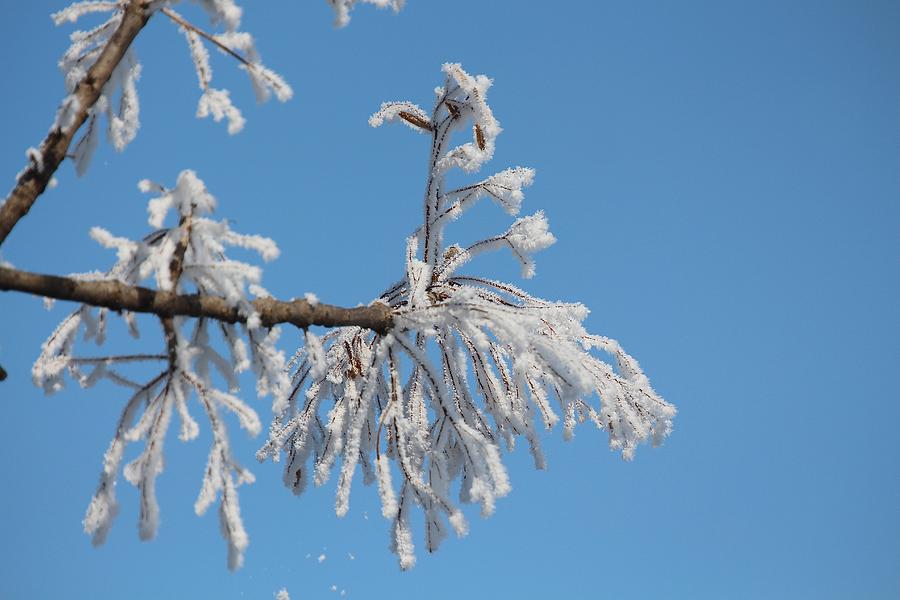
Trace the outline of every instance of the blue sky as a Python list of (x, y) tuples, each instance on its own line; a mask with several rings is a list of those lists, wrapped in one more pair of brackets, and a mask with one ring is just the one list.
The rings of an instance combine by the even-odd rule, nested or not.
[[(508, 457), (513, 490), (487, 521), (470, 512), (471, 534), (419, 559), (413, 572), (399, 572), (374, 490), (355, 485), (348, 517), (334, 517), (334, 482), (296, 499), (281, 486), (279, 468), (252, 460), (259, 443), (231, 426), (236, 451), (258, 476), (240, 495), (251, 543), (243, 570), (229, 574), (215, 514), (192, 515), (209, 437), (188, 444), (167, 440), (167, 469), (158, 482), (163, 521), (155, 542), (137, 541), (137, 496), (125, 481), (118, 486), (122, 511), (105, 547), (94, 549), (80, 527), (124, 395), (112, 386), (45, 396), (30, 384), (30, 365), (65, 308), (48, 313), (33, 297), (0, 294), (0, 362), (11, 375), (1, 386), (0, 455), (5, 456), (0, 504), (0, 598), (267, 598), (284, 585), (295, 599), (336, 597), (332, 584), (352, 598), (895, 598), (900, 596), (900, 470), (898, 464), (900, 329), (900, 3), (886, 1), (604, 2), (411, 1), (398, 16), (361, 6), (345, 30), (334, 30), (325, 1), (245, 3), (244, 29), (255, 35), (266, 63), (293, 84), (296, 95), (290, 103), (255, 106), (248, 83), (226, 57), (213, 55), (214, 83), (229, 88), (248, 121), (244, 132), (229, 137), (223, 125), (193, 118), (199, 92), (184, 41), (168, 21), (156, 17), (134, 46), (143, 62), (141, 131), (122, 155), (102, 144), (85, 178), (62, 166), (58, 188), (44, 195), (3, 247), (3, 258), (24, 269), (61, 274), (108, 268), (114, 258), (86, 236), (93, 224), (134, 238), (148, 231), (140, 178), (173, 184), (181, 169), (195, 168), (237, 230), (271, 236), (283, 256), (267, 267), (263, 285), (282, 298), (313, 291), (324, 301), (346, 305), (367, 302), (400, 275), (405, 237), (419, 222), (427, 140), (400, 127), (372, 130), (365, 121), (383, 100), (408, 99), (428, 106), (442, 62), (453, 61), (496, 80), (488, 99), (503, 127), (490, 173), (516, 164), (537, 168), (524, 210), (544, 209), (560, 242), (538, 257), (538, 277), (521, 285), (538, 296), (580, 301), (590, 307), (589, 330), (617, 338), (642, 364), (658, 391), (679, 408), (674, 432), (661, 449), (642, 448), (628, 464), (607, 449), (605, 436), (585, 426), (566, 444), (557, 430), (545, 436), (550, 471), (535, 473), (523, 448)], [(39, 143), (64, 92), (56, 65), (72, 28), (55, 28), (48, 17), (62, 2), (15, 2), (0, 24), (6, 83), (0, 104), (0, 165), (10, 186), (28, 147)], [(485, 204), (447, 233), (467, 242), (507, 227), (507, 217)], [(506, 256), (484, 261), (483, 273), (516, 281), (519, 266)], [(283, 348), (297, 346), (296, 331), (284, 331)], [(144, 334), (153, 345), (157, 327), (147, 321)]]

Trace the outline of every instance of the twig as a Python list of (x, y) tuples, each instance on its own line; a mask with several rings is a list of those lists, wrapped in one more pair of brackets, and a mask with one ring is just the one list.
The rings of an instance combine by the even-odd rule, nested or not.
[(218, 40), (212, 35), (192, 24), (170, 9), (166, 8), (161, 8), (160, 12), (168, 17), (174, 22), (180, 26), (193, 32), (214, 44), (220, 49), (243, 64), (248, 67), (252, 67), (254, 65), (240, 54)]

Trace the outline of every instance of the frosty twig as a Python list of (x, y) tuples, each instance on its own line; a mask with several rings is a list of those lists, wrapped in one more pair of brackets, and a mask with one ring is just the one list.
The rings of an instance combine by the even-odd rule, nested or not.
[[(587, 421), (608, 432), (611, 447), (630, 460), (640, 442), (660, 443), (670, 430), (675, 409), (656, 394), (635, 361), (614, 340), (588, 334), (581, 324), (588, 310), (580, 304), (547, 301), (532, 296), (511, 284), (456, 273), (482, 253), (508, 248), (521, 265), (524, 279), (535, 276), (534, 254), (556, 242), (543, 211), (516, 219), (506, 232), (463, 247), (443, 241), (446, 226), (485, 196), (516, 216), (535, 172), (521, 167), (507, 169), (475, 183), (446, 191), (446, 176), (453, 168), (475, 173), (491, 159), (500, 127), (485, 99), (492, 80), (467, 74), (458, 64), (447, 64), (431, 114), (410, 102), (386, 102), (369, 120), (374, 127), (393, 120), (431, 137), (421, 225), (408, 240), (404, 276), (379, 297), (394, 310), (394, 328), (378, 334), (355, 327), (340, 328), (321, 340), (310, 335), (293, 360), (292, 390), (286, 401), (274, 404), (275, 417), (267, 443), (258, 452), (258, 459), (285, 457), (284, 482), (296, 495), (304, 491), (311, 473), (316, 486), (326, 482), (339, 456), (342, 460), (334, 510), (342, 517), (349, 510), (349, 482), (358, 464), (366, 484), (377, 482), (383, 516), (393, 522), (391, 546), (404, 570), (416, 564), (410, 516), (416, 505), (424, 512), (426, 549), (435, 552), (451, 528), (459, 537), (468, 533), (467, 521), (450, 492), (458, 485), (460, 503), (478, 503), (484, 516), (512, 489), (501, 456), (501, 443), (511, 450), (519, 436), (526, 438), (537, 469), (546, 467), (536, 424), (549, 429), (562, 419), (564, 438), (572, 438), (576, 424)], [(453, 133), (469, 129), (471, 140), (452, 147)], [(603, 351), (613, 358), (615, 366), (596, 358), (591, 350)], [(587, 401), (596, 395), (599, 406)]]
[(38, 197), (46, 188), (60, 164), (65, 158), (75, 134), (88, 118), (92, 109), (100, 97), (104, 88), (135, 38), (150, 18), (150, 14), (145, 9), (146, 0), (131, 0), (125, 4), (118, 23), (109, 39), (99, 52), (97, 58), (71, 92), (61, 108), (57, 120), (37, 150), (29, 154), (29, 163), (19, 176), (15, 186), (0, 208), (0, 246), (7, 237), (18, 221), (27, 214)]

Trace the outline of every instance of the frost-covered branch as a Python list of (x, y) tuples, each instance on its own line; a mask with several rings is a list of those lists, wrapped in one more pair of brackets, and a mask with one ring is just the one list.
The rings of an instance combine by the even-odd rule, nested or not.
[(0, 208), (0, 246), (18, 221), (27, 214), (39, 195), (44, 191), (61, 163), (65, 159), (74, 136), (91, 114), (94, 107), (113, 74), (130, 48), (132, 42), (150, 18), (150, 14), (145, 8), (146, 0), (130, 0), (123, 5), (116, 3), (97, 3), (115, 5), (121, 14), (117, 24), (106, 25), (108, 38), (102, 46), (95, 51), (90, 68), (85, 69), (61, 107), (54, 123), (37, 150), (30, 149), (28, 153), (29, 162), (17, 178), (16, 184)]
[[(15, 186), (0, 207), (0, 246), (20, 219), (27, 214), (39, 195), (51, 184), (55, 172), (66, 157), (71, 158), (79, 176), (87, 170), (100, 138), (100, 118), (105, 114), (108, 138), (116, 150), (121, 151), (136, 137), (140, 124), (140, 105), (136, 86), (141, 74), (141, 67), (131, 43), (153, 15), (159, 10), (176, 23), (186, 36), (202, 93), (197, 109), (197, 117), (211, 116), (215, 121), (227, 120), (229, 133), (236, 133), (243, 128), (245, 121), (238, 108), (232, 104), (228, 90), (212, 88), (209, 55), (201, 40), (206, 40), (237, 60), (249, 76), (258, 101), (265, 101), (273, 94), (282, 102), (293, 96), (292, 88), (276, 73), (262, 64), (252, 36), (238, 30), (242, 12), (233, 0), (195, 0), (215, 24), (224, 24), (225, 32), (210, 34), (185, 19), (170, 7), (178, 0), (136, 0), (104, 1), (80, 0), (51, 16), (56, 24), (74, 23), (84, 16), (107, 13), (106, 20), (91, 29), (76, 31), (71, 35), (71, 44), (59, 62), (69, 94), (63, 101), (48, 134), (38, 149), (29, 148), (26, 153), (28, 164), (17, 176)], [(71, 150), (75, 136), (83, 125), (84, 133)]]
[(228, 133), (233, 134), (238, 132), (243, 128), (245, 121), (240, 111), (232, 104), (228, 90), (211, 88), (212, 72), (209, 60), (209, 54), (202, 41), (206, 40), (220, 51), (234, 58), (249, 75), (258, 102), (268, 101), (273, 92), (279, 101), (285, 102), (293, 97), (293, 90), (278, 74), (263, 65), (252, 36), (236, 30), (239, 23), (240, 12), (228, 18), (221, 16), (222, 10), (212, 12), (210, 16), (216, 21), (225, 21), (227, 30), (220, 34), (210, 34), (187, 20), (171, 8), (164, 6), (159, 10), (176, 24), (186, 37), (202, 94), (198, 104), (197, 116), (201, 118), (211, 116), (216, 122), (226, 118), (228, 125)]
[[(276, 406), (286, 402), (290, 387), (284, 355), (275, 345), (280, 335), (276, 323), (294, 321), (304, 327), (317, 322), (381, 313), (386, 318), (378, 324), (380, 331), (390, 326), (390, 308), (381, 302), (377, 308), (341, 309), (306, 299), (290, 303), (276, 301), (260, 286), (261, 268), (227, 257), (226, 248), (238, 247), (254, 251), (267, 261), (278, 256), (278, 248), (269, 238), (233, 232), (227, 222), (209, 218), (217, 202), (192, 171), (183, 171), (174, 189), (143, 180), (140, 189), (159, 194), (148, 202), (149, 223), (155, 230), (139, 241), (118, 237), (96, 226), (90, 234), (100, 244), (117, 252), (117, 262), (109, 271), (59, 278), (0, 268), (0, 289), (13, 289), (85, 302), (68, 315), (48, 338), (32, 370), (33, 381), (49, 394), (63, 387), (66, 373), (82, 387), (91, 387), (103, 379), (130, 390), (104, 461), (99, 483), (84, 520), (84, 527), (98, 545), (104, 541), (118, 511), (115, 488), (126, 444), (143, 441), (143, 451), (123, 469), (125, 478), (140, 490), (140, 538), (154, 538), (160, 518), (154, 485), (163, 468), (163, 447), (172, 417), (177, 414), (181, 424), (179, 438), (185, 442), (196, 438), (200, 427), (190, 413), (189, 402), (195, 396), (209, 423), (213, 439), (195, 511), (201, 516), (218, 498), (221, 531), (228, 544), (228, 566), (233, 569), (239, 567), (249, 540), (240, 515), (237, 487), (254, 479), (232, 456), (223, 414), (229, 411), (252, 436), (262, 429), (257, 413), (237, 395), (239, 373), (250, 369), (255, 375), (258, 395), (271, 395)], [(104, 344), (112, 308), (123, 319), (133, 337), (139, 336), (134, 311), (152, 312), (160, 319), (165, 347), (163, 352), (96, 356), (81, 354), (79, 341)], [(165, 363), (162, 372), (152, 369), (146, 378), (147, 365)], [(177, 225), (165, 226), (170, 213), (177, 215)], [(156, 290), (137, 285), (147, 279), (155, 283)], [(225, 382), (223, 390), (212, 377)]]
[[(444, 242), (445, 227), (483, 197), (492, 199), (511, 215), (517, 215), (535, 172), (521, 167), (507, 169), (478, 182), (447, 190), (446, 177), (453, 168), (476, 173), (492, 156), (500, 127), (485, 99), (492, 81), (483, 75), (472, 77), (457, 64), (447, 64), (430, 113), (409, 102), (387, 102), (369, 120), (374, 127), (394, 120), (430, 137), (422, 226), (408, 239), (404, 276), (378, 298), (394, 310), (394, 326), (387, 334), (354, 327), (338, 329), (321, 338), (307, 334), (306, 345), (293, 356), (291, 394), (273, 404), (275, 415), (267, 443), (258, 451), (258, 459), (284, 460), (284, 484), (297, 495), (312, 481), (324, 485), (337, 463), (341, 463), (335, 510), (340, 517), (348, 512), (351, 481), (358, 465), (365, 484), (377, 483), (384, 516), (392, 522), (392, 548), (405, 570), (416, 563), (410, 515), (417, 506), (424, 514), (426, 549), (435, 552), (449, 530), (464, 536), (469, 529), (459, 503), (477, 503), (487, 517), (511, 488), (500, 448), (512, 450), (518, 437), (525, 437), (537, 468), (546, 467), (537, 429), (549, 429), (562, 419), (565, 440), (573, 437), (576, 424), (588, 421), (608, 433), (611, 447), (630, 460), (640, 442), (659, 444), (670, 431), (675, 409), (656, 394), (636, 362), (612, 339), (589, 334), (581, 324), (589, 312), (581, 304), (547, 301), (532, 296), (511, 284), (458, 272), (483, 252), (509, 249), (521, 265), (524, 279), (536, 274), (532, 255), (555, 242), (542, 211), (515, 220), (507, 231), (464, 247)], [(606, 362), (594, 355), (597, 350), (613, 360)], [(460, 134), (468, 138), (453, 146)]]
[[(140, 490), (140, 538), (152, 539), (159, 524), (155, 484), (163, 469), (163, 446), (175, 414), (182, 442), (197, 438), (200, 426), (190, 411), (199, 407), (213, 436), (194, 511), (201, 515), (218, 501), (221, 532), (227, 543), (229, 568), (239, 567), (249, 540), (240, 515), (237, 488), (254, 478), (231, 454), (225, 416), (229, 412), (251, 436), (263, 429), (256, 411), (237, 395), (240, 372), (252, 371), (259, 396), (271, 396), (273, 419), (257, 459), (284, 460), (284, 484), (296, 494), (327, 482), (337, 469), (336, 514), (348, 514), (353, 479), (359, 466), (365, 485), (376, 483), (384, 517), (391, 521), (391, 546), (404, 570), (414, 565), (413, 510), (422, 509), (426, 550), (435, 552), (450, 530), (462, 537), (470, 529), (461, 504), (475, 503), (486, 517), (512, 488), (502, 455), (524, 437), (538, 469), (546, 468), (539, 432), (562, 422), (563, 437), (570, 440), (578, 423), (591, 423), (608, 434), (610, 447), (630, 461), (640, 443), (660, 444), (670, 432), (676, 409), (655, 392), (636, 361), (614, 340), (589, 333), (582, 325), (589, 311), (581, 304), (540, 299), (511, 284), (468, 272), (485, 252), (508, 250), (521, 266), (523, 279), (535, 276), (534, 255), (556, 242), (543, 211), (518, 218), (534, 170), (515, 166), (463, 185), (446, 185), (451, 172), (476, 173), (492, 158), (501, 128), (486, 100), (492, 81), (484, 75), (471, 76), (458, 64), (446, 64), (431, 111), (406, 101), (385, 103), (370, 119), (371, 126), (398, 121), (428, 139), (422, 222), (408, 239), (400, 278), (367, 307), (343, 308), (321, 304), (313, 296), (281, 302), (260, 287), (262, 268), (227, 257), (231, 247), (254, 251), (266, 262), (279, 255), (272, 239), (233, 232), (228, 222), (211, 219), (216, 201), (193, 171), (182, 171), (173, 189), (144, 180), (139, 189), (157, 194), (148, 202), (150, 233), (141, 240), (124, 239), (96, 226), (90, 236), (118, 255), (109, 271), (57, 277), (0, 267), (0, 288), (80, 303), (48, 337), (32, 370), (33, 383), (52, 394), (70, 379), (87, 388), (104, 379), (128, 390), (84, 523), (85, 531), (102, 544), (118, 511), (114, 489), (120, 473)], [(74, 21), (87, 13), (112, 13), (105, 22), (89, 31), (76, 32), (61, 63), (71, 95), (64, 101), (47, 143), (28, 153), (30, 164), (0, 212), (0, 243), (47, 185), (79, 127), (88, 124), (72, 155), (79, 173), (85, 169), (97, 142), (99, 117), (105, 112), (111, 143), (120, 150), (135, 136), (139, 124), (136, 86), (141, 66), (128, 46), (154, 11), (163, 11), (185, 34), (202, 93), (196, 114), (228, 122), (229, 133), (237, 132), (245, 121), (225, 90), (214, 89), (206, 42), (236, 59), (248, 73), (259, 99), (291, 97), (290, 86), (261, 64), (252, 37), (238, 30), (241, 12), (233, 0), (195, 0), (225, 32), (207, 33), (171, 9), (174, 0), (124, 0), (120, 2), (77, 2), (54, 16), (57, 22)], [(446, 226), (485, 197), (515, 218), (506, 230), (465, 246), (445, 241)], [(163, 348), (119, 354), (84, 352), (85, 344), (104, 345), (109, 322), (121, 320), (134, 338), (139, 335), (135, 313), (153, 314), (163, 330)], [(304, 345), (287, 361), (277, 345), (282, 322), (303, 328)], [(343, 26), (356, 0), (329, 0)], [(122, 467), (128, 443), (143, 443), (137, 458)], [(401, 0), (362, 0), (399, 9)], [(321, 336), (307, 329), (313, 324), (334, 328)], [(16, 201), (16, 189), (33, 190)]]

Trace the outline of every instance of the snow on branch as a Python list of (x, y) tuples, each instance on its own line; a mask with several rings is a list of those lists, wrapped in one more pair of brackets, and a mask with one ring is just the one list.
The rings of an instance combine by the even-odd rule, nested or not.
[[(291, 362), (292, 376), (290, 394), (273, 402), (275, 417), (258, 459), (284, 460), (284, 484), (296, 494), (304, 492), (310, 480), (322, 486), (340, 461), (336, 502), (337, 515), (348, 512), (351, 481), (359, 465), (365, 485), (376, 482), (385, 517), (392, 521), (392, 548), (404, 570), (416, 563), (410, 513), (419, 508), (424, 514), (426, 550), (435, 551), (451, 529), (459, 537), (469, 531), (458, 502), (479, 504), (483, 515), (489, 515), (511, 489), (500, 446), (512, 450), (518, 438), (525, 437), (538, 469), (546, 465), (537, 431), (562, 421), (564, 438), (572, 438), (576, 424), (589, 421), (608, 434), (610, 447), (630, 461), (641, 442), (661, 443), (671, 430), (675, 409), (654, 391), (636, 361), (613, 340), (587, 333), (582, 324), (589, 311), (581, 304), (549, 301), (531, 296), (514, 285), (483, 277), (458, 275), (456, 270), (485, 251), (508, 248), (522, 265), (523, 278), (535, 275), (532, 255), (555, 242), (542, 211), (515, 220), (507, 231), (464, 248), (444, 242), (444, 227), (482, 197), (489, 197), (510, 214), (517, 215), (535, 172), (522, 166), (505, 170), (469, 185), (447, 191), (445, 181), (449, 171), (477, 172), (492, 156), (500, 127), (486, 101), (491, 79), (467, 74), (458, 63), (443, 66), (445, 79), (430, 113), (409, 102), (387, 102), (369, 120), (374, 127), (396, 120), (431, 137), (422, 226), (409, 238), (403, 278), (378, 298), (393, 309), (394, 328), (379, 333), (356, 327), (339, 328), (322, 337), (310, 336)], [(453, 132), (462, 132), (469, 140), (452, 147)]]
[[(108, 113), (111, 140), (120, 146), (132, 138), (138, 126), (137, 98), (133, 87), (139, 75), (139, 67), (130, 53), (131, 44), (150, 18), (142, 0), (130, 0), (124, 3), (79, 3), (54, 16), (57, 23), (75, 19), (88, 12), (114, 10), (114, 15), (101, 25), (87, 32), (76, 32), (72, 37), (73, 44), (60, 63), (72, 76), (67, 78), (68, 95), (61, 104), (54, 122), (39, 148), (27, 152), (29, 163), (16, 178), (16, 184), (0, 207), (0, 245), (18, 221), (27, 214), (39, 195), (49, 186), (53, 185), (53, 175), (68, 153), (75, 135), (85, 122), (90, 122), (75, 154), (77, 168), (85, 169), (90, 157), (90, 148), (97, 140), (97, 114)], [(122, 92), (117, 113), (113, 113), (110, 98), (115, 87), (121, 87)], [(79, 80), (76, 75), (84, 73)]]
[[(281, 102), (292, 98), (293, 90), (279, 75), (262, 64), (251, 35), (238, 31), (242, 10), (231, 0), (195, 0), (205, 11), (213, 24), (222, 24), (226, 31), (213, 36), (186, 20), (171, 8), (176, 0), (160, 0), (146, 4), (147, 19), (157, 10), (176, 23), (186, 36), (202, 92), (197, 112), (198, 117), (212, 116), (216, 122), (227, 118), (229, 134), (242, 130), (245, 121), (240, 112), (231, 102), (228, 91), (210, 87), (212, 72), (203, 39), (238, 60), (249, 75), (258, 100), (264, 102), (273, 92)], [(106, 113), (108, 136), (115, 149), (121, 151), (135, 137), (139, 124), (139, 107), (136, 85), (141, 67), (130, 47), (115, 69), (96, 103), (91, 107), (87, 130), (76, 145), (73, 153), (77, 174), (82, 175), (87, 169), (99, 136), (98, 115)], [(74, 32), (71, 36), (72, 44), (60, 61), (69, 93), (82, 80), (122, 20), (126, 5), (120, 3), (87, 1), (76, 3), (51, 16), (57, 25), (75, 21), (86, 14), (108, 12), (108, 19), (91, 30)], [(115, 105), (112, 98), (119, 89), (119, 100)]]
[[(263, 102), (269, 99), (273, 93), (279, 101), (285, 102), (293, 97), (293, 90), (278, 74), (263, 65), (253, 39), (248, 33), (236, 31), (239, 21), (239, 10), (236, 18), (227, 21), (224, 17), (216, 18), (217, 12), (212, 10), (213, 21), (224, 20), (229, 27), (226, 32), (215, 35), (210, 34), (189, 22), (171, 8), (163, 7), (160, 11), (177, 24), (186, 37), (202, 94), (198, 104), (197, 115), (200, 119), (211, 115), (216, 122), (221, 121), (224, 117), (228, 122), (228, 133), (233, 134), (238, 132), (243, 128), (245, 121), (239, 110), (231, 103), (229, 91), (211, 88), (212, 72), (209, 62), (209, 54), (203, 43), (204, 39), (219, 50), (237, 60), (250, 77), (257, 100)], [(222, 8), (219, 12), (229, 13)], [(212, 4), (205, 1), (204, 5)]]
[[(100, 482), (86, 514), (84, 527), (98, 545), (104, 541), (117, 511), (115, 484), (127, 444), (144, 440), (143, 452), (124, 467), (124, 477), (141, 491), (139, 536), (148, 540), (156, 535), (159, 511), (155, 491), (156, 479), (163, 469), (163, 445), (173, 414), (179, 417), (181, 441), (196, 439), (200, 428), (189, 410), (189, 399), (196, 397), (214, 437), (195, 510), (201, 515), (218, 499), (222, 532), (228, 544), (229, 568), (239, 568), (248, 539), (240, 514), (236, 487), (253, 481), (253, 476), (232, 457), (222, 412), (233, 413), (242, 429), (255, 436), (262, 430), (259, 418), (253, 409), (237, 396), (237, 374), (251, 368), (256, 376), (258, 392), (281, 399), (290, 391), (283, 353), (274, 346), (278, 336), (277, 328), (266, 329), (249, 296), (248, 287), (260, 281), (260, 268), (226, 257), (227, 246), (238, 246), (257, 251), (266, 261), (278, 256), (277, 246), (268, 238), (241, 235), (232, 231), (226, 222), (209, 219), (216, 201), (192, 171), (183, 171), (172, 189), (143, 180), (141, 190), (159, 193), (148, 204), (149, 222), (156, 230), (141, 240), (128, 240), (95, 226), (90, 235), (100, 244), (117, 252), (117, 262), (107, 273), (76, 276), (80, 280), (112, 282), (131, 287), (150, 279), (159, 290), (180, 294), (191, 291), (217, 297), (243, 317), (242, 325), (209, 319), (160, 316), (166, 344), (164, 351), (154, 355), (86, 356), (77, 350), (80, 333), (83, 341), (103, 345), (112, 311), (84, 304), (66, 317), (45, 343), (32, 371), (34, 383), (50, 394), (62, 388), (66, 373), (83, 387), (92, 387), (102, 378), (131, 390), (104, 461)], [(137, 363), (163, 364), (163, 369), (142, 382), (126, 370)], [(138, 334), (133, 313), (120, 313), (135, 338)], [(211, 335), (220, 335), (228, 355), (223, 355)], [(214, 374), (226, 383), (224, 390), (215, 385)]]
[[(183, 171), (173, 189), (144, 180), (138, 187), (155, 195), (147, 205), (152, 234), (133, 241), (94, 227), (92, 238), (118, 255), (110, 271), (57, 278), (0, 267), (0, 287), (85, 302), (62, 321), (45, 343), (32, 371), (35, 383), (50, 393), (62, 388), (66, 374), (86, 388), (104, 379), (129, 391), (83, 525), (98, 544), (105, 539), (117, 511), (115, 487), (127, 443), (143, 441), (143, 451), (122, 470), (141, 493), (140, 535), (152, 539), (159, 525), (155, 483), (163, 468), (163, 445), (172, 417), (177, 414), (182, 441), (195, 439), (200, 427), (189, 409), (195, 397), (212, 430), (212, 445), (195, 510), (202, 515), (217, 499), (231, 569), (239, 567), (249, 539), (241, 521), (236, 489), (254, 478), (232, 457), (222, 414), (229, 411), (252, 436), (262, 429), (257, 413), (236, 395), (238, 373), (253, 370), (259, 395), (272, 395), (273, 420), (258, 459), (284, 460), (284, 484), (299, 495), (311, 481), (322, 486), (338, 470), (336, 513), (349, 512), (351, 483), (359, 466), (365, 484), (377, 483), (383, 515), (392, 522), (391, 546), (404, 570), (415, 565), (411, 512), (423, 510), (425, 549), (435, 551), (451, 530), (460, 537), (470, 530), (460, 504), (475, 503), (487, 517), (511, 488), (501, 449), (511, 450), (523, 436), (539, 470), (546, 466), (538, 432), (562, 421), (563, 437), (570, 440), (578, 423), (590, 422), (608, 434), (610, 447), (630, 461), (640, 443), (660, 444), (671, 430), (675, 409), (654, 391), (639, 365), (615, 340), (587, 333), (582, 324), (589, 311), (581, 304), (538, 299), (512, 284), (458, 272), (484, 252), (509, 248), (527, 278), (535, 274), (533, 255), (555, 242), (543, 211), (516, 219), (506, 231), (465, 247), (444, 241), (446, 225), (484, 196), (511, 215), (517, 215), (535, 172), (523, 167), (511, 168), (448, 191), (445, 178), (453, 169), (474, 174), (492, 157), (500, 127), (487, 103), (488, 77), (468, 75), (458, 64), (447, 64), (431, 113), (407, 102), (385, 104), (369, 121), (375, 126), (397, 120), (431, 137), (421, 225), (408, 240), (402, 277), (368, 307), (341, 309), (319, 303), (314, 296), (286, 303), (270, 298), (260, 286), (261, 268), (226, 257), (229, 246), (254, 250), (266, 261), (278, 256), (277, 245), (264, 237), (234, 233), (226, 223), (209, 218), (217, 203), (194, 172)], [(83, 343), (103, 344), (114, 309), (137, 337), (135, 312), (154, 312), (162, 325), (165, 347), (156, 353), (91, 356), (81, 353)], [(280, 322), (338, 327), (322, 336), (304, 330), (305, 344), (288, 363), (276, 345)], [(139, 286), (149, 280), (155, 289)]]
[[(81, 0), (51, 15), (54, 24), (74, 23), (86, 15), (105, 14), (106, 19), (91, 29), (75, 31), (70, 37), (72, 43), (58, 63), (64, 74), (68, 94), (61, 103), (49, 132), (38, 148), (26, 151), (28, 164), (16, 177), (16, 184), (0, 206), (0, 245), (48, 186), (55, 185), (54, 173), (65, 158), (72, 158), (79, 176), (87, 171), (100, 134), (99, 116), (106, 115), (107, 136), (115, 149), (121, 151), (134, 139), (140, 124), (140, 111), (137, 84), (142, 68), (130, 45), (155, 12), (162, 12), (177, 24), (185, 34), (202, 93), (197, 110), (198, 118), (210, 116), (216, 121), (227, 120), (229, 133), (238, 133), (246, 121), (231, 101), (229, 90), (211, 88), (212, 72), (203, 39), (239, 61), (241, 68), (247, 71), (258, 101), (265, 101), (273, 94), (282, 102), (292, 98), (293, 91), (280, 75), (263, 65), (253, 39), (248, 33), (238, 31), (243, 10), (232, 0), (194, 0), (207, 14), (214, 25), (223, 24), (225, 31), (212, 35), (184, 19), (170, 8), (179, 0), (125, 0), (113, 1)], [(340, 23), (345, 24), (355, 0), (328, 0), (337, 11)], [(380, 6), (392, 6), (396, 12), (402, 5), (402, 0), (362, 0)], [(86, 122), (83, 134), (70, 151), (75, 136)]]

